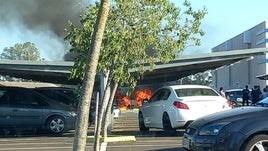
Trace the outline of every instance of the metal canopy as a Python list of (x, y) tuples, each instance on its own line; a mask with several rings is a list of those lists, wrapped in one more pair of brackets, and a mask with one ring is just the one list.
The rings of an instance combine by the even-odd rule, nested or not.
[(261, 80), (268, 80), (268, 74), (266, 74), (257, 76), (255, 77)]
[(223, 66), (227, 66), (238, 62), (245, 59), (251, 59), (253, 56), (265, 54), (268, 50), (268, 48), (256, 48), (254, 49), (248, 49), (238, 50), (226, 51), (210, 53), (206, 53), (198, 55), (181, 56), (180, 58), (171, 62), (167, 64), (158, 64), (155, 69), (154, 71), (145, 73), (142, 79), (139, 80), (139, 84), (144, 84), (148, 83), (161, 82), (174, 81), (187, 76), (202, 72), (209, 70), (213, 70)]
[[(268, 48), (257, 48), (253, 49), (249, 49), (226, 51), (218, 52), (195, 55), (182, 56), (178, 59), (170, 62), (166, 64), (157, 64), (156, 68), (151, 72), (147, 70), (143, 76), (138, 82), (138, 84), (146, 84), (158, 82), (163, 82), (174, 81), (187, 76), (190, 75), (209, 70), (216, 69), (223, 66), (232, 64), (240, 61), (244, 59), (248, 59), (256, 55), (261, 55), (265, 54), (268, 50)], [(70, 69), (74, 63), (62, 61), (58, 62), (40, 61), (29, 61), (7, 60), (0, 60), (0, 74), (18, 78), (29, 79), (36, 81), (53, 83), (64, 84), (76, 84), (82, 82), (78, 79), (69, 80), (70, 73)], [(135, 73), (135, 69), (130, 69), (129, 72)], [(148, 69), (149, 67), (144, 67)]]

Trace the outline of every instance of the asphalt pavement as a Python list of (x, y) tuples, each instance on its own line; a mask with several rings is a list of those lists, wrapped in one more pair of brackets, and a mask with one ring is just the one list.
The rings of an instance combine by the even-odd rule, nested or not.
[[(48, 151), (46, 150), (53, 151), (72, 151), (73, 139), (73, 133), (69, 133), (62, 136), (63, 137), (58, 137), (50, 135), (44, 136), (46, 135), (38, 136), (28, 136), (12, 137), (0, 138), (0, 151)], [(135, 135), (135, 141), (122, 141), (108, 142), (105, 150), (108, 151), (184, 151), (181, 144), (182, 134), (180, 131), (177, 136), (165, 136), (162, 131), (157, 131), (157, 130), (144, 135)], [(87, 149), (88, 151), (92, 150), (93, 145), (92, 141), (87, 144)]]
[[(103, 146), (105, 146), (102, 151), (184, 151), (181, 144), (182, 136), (185, 130), (178, 130), (176, 134), (172, 136), (167, 136), (162, 130), (156, 129), (150, 129), (150, 132), (144, 133), (139, 132), (137, 118), (137, 111), (124, 111), (120, 117), (114, 121), (112, 130), (112, 134), (117, 137), (109, 137), (109, 142)], [(36, 134), (30, 133), (25, 133), (19, 136), (15, 135), (0, 137), (0, 151), (57, 151), (72, 151), (73, 140), (74, 132), (70, 131), (71, 132), (65, 133), (61, 136), (56, 136), (43, 133)], [(92, 142), (87, 142), (87, 149), (88, 151), (92, 150), (93, 144)], [(93, 133), (94, 127), (89, 128), (88, 136), (90, 137)]]

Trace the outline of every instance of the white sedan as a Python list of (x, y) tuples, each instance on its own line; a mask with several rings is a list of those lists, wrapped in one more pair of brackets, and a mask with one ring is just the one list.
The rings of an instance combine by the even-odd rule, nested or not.
[(185, 128), (193, 121), (203, 116), (217, 112), (225, 110), (231, 109), (230, 102), (225, 98), (221, 96), (218, 92), (211, 88), (207, 86), (199, 85), (174, 85), (172, 86), (165, 86), (157, 90), (148, 101), (145, 101), (143, 105), (139, 110), (139, 128), (141, 132), (149, 131), (149, 128), (158, 128), (163, 129), (167, 132), (173, 132), (179, 128)]

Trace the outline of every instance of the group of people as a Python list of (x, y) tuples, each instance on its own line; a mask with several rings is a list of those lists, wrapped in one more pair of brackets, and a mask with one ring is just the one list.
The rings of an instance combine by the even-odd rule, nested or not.
[(243, 99), (242, 97), (243, 101), (242, 103), (243, 107), (245, 105), (249, 105), (249, 101), (250, 97), (251, 94), (251, 98), (252, 104), (255, 104), (261, 100), (267, 97), (268, 97), (268, 86), (267, 86), (262, 90), (264, 91), (261, 91), (260, 86), (255, 85), (251, 91), (251, 93), (248, 87), (248, 86), (247, 84), (243, 90)]
[[(246, 85), (242, 92), (243, 92), (242, 103), (243, 106), (246, 105), (248, 106), (249, 104), (249, 100), (251, 100), (252, 104), (255, 104), (261, 100), (267, 97), (268, 97), (268, 86), (267, 86), (262, 90), (264, 91), (261, 91), (260, 86), (256, 85), (255, 85), (251, 91), (250, 90), (248, 86), (249, 85)], [(219, 93), (220, 91), (221, 96), (227, 98), (227, 97), (224, 91), (223, 87), (220, 87)]]

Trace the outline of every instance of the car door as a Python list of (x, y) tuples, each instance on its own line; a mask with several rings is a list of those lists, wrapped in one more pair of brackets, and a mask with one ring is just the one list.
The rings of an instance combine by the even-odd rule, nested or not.
[(44, 107), (46, 103), (42, 102), (41, 98), (37, 96), (37, 95), (30, 91), (28, 91), (24, 89), (15, 89), (11, 92), (13, 93), (12, 98), (12, 104), (10, 104), (14, 107), (13, 110), (12, 119), (14, 120), (14, 124), (18, 127), (21, 127), (30, 126), (28, 127), (42, 125), (44, 124), (43, 117), (43, 107)]
[(10, 100), (8, 95), (8, 91), (2, 88), (1, 87), (0, 94), (0, 121), (1, 121), (0, 123), (0, 127), (5, 127), (9, 128), (10, 127), (14, 124), (11, 118), (12, 117), (12, 113), (13, 109), (10, 105)]
[(168, 102), (168, 98), (170, 94), (170, 90), (166, 88), (164, 88), (160, 90), (159, 91), (155, 101), (151, 104), (151, 113), (153, 113), (152, 116), (152, 123), (153, 127), (162, 128), (163, 124), (162, 123), (163, 113), (168, 109), (166, 109), (168, 105), (167, 100)]
[(148, 101), (149, 102), (144, 103), (142, 107), (142, 109), (145, 125), (148, 127), (153, 127), (154, 124), (155, 126), (153, 119), (154, 114), (155, 114), (152, 108), (154, 107), (156, 102), (157, 102), (158, 96), (160, 92), (160, 90), (157, 90)]
[[(166, 105), (165, 106), (168, 97), (170, 93), (170, 92), (168, 89), (164, 88), (157, 90), (153, 95), (148, 102), (149, 103), (145, 103), (143, 107), (144, 109), (144, 115), (145, 123), (148, 124), (149, 124), (150, 127), (156, 127), (161, 128), (162, 126), (162, 119), (163, 113), (165, 109)], [(147, 126), (149, 125), (145, 125)]]

